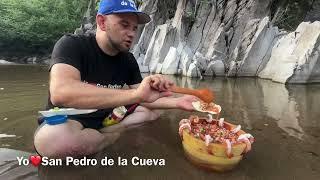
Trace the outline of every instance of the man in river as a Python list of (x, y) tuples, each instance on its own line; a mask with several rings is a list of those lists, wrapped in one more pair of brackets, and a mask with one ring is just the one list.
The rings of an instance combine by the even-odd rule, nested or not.
[[(99, 152), (118, 138), (121, 131), (130, 127), (136, 126), (148, 121), (156, 120), (159, 116), (158, 110), (174, 108), (185, 110), (193, 110), (191, 102), (198, 100), (195, 96), (168, 97), (172, 95), (169, 90), (173, 83), (160, 75), (153, 75), (142, 78), (136, 61), (133, 55), (128, 52), (134, 39), (138, 24), (144, 24), (150, 21), (150, 17), (146, 14), (138, 11), (132, 0), (102, 0), (96, 17), (97, 29), (96, 34), (87, 36), (65, 35), (55, 44), (50, 65), (49, 96), (47, 110), (56, 107), (69, 107), (81, 109), (99, 109), (98, 111), (90, 114), (68, 116), (68, 120), (64, 124), (50, 125), (40, 121), (34, 137), (34, 145), (40, 155), (52, 158), (63, 158), (67, 156), (79, 157)], [(104, 126), (103, 122), (113, 109), (120, 106), (126, 106), (131, 110), (120, 123), (110, 126)], [(123, 89), (124, 84), (128, 85), (129, 89)]]

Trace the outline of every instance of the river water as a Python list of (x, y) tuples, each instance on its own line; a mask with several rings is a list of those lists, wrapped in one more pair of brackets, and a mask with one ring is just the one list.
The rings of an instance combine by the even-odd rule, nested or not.
[[(26, 158), (35, 153), (33, 147), (33, 133), (37, 126), (36, 119), (38, 110), (42, 110), (46, 103), (48, 84), (48, 76), (47, 67), (41, 66), (15, 66), (2, 65), (0, 69), (0, 179), (149, 179), (225, 179), (229, 180), (240, 179), (279, 179), (283, 180), (302, 179), (315, 180), (320, 178), (320, 84), (302, 85), (285, 85), (265, 80), (253, 78), (206, 78), (202, 80), (169, 76), (177, 85), (193, 88), (209, 88), (215, 92), (216, 103), (222, 106), (222, 115), (227, 121), (241, 125), (243, 130), (253, 135), (255, 139), (252, 149), (233, 171), (225, 173), (217, 173), (205, 171), (196, 167), (185, 158), (180, 139), (177, 132), (179, 120), (185, 118), (194, 113), (186, 112), (179, 110), (166, 110), (158, 121), (124, 132), (118, 141), (101, 152), (90, 158), (95, 158), (99, 161), (105, 157), (116, 160), (120, 157), (128, 160), (128, 166), (104, 166), (100, 165), (94, 166), (74, 166), (70, 165), (56, 166), (43, 166), (36, 168), (31, 165), (26, 166), (18, 165), (17, 157), (23, 156)], [(165, 166), (135, 166), (130, 163), (133, 156), (142, 159), (165, 159)]]

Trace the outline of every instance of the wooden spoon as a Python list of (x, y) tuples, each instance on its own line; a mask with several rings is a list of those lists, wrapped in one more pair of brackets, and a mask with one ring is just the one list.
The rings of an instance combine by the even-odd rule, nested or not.
[(193, 89), (185, 88), (174, 86), (173, 85), (170, 89), (171, 92), (173, 92), (177, 93), (193, 95), (199, 98), (205, 102), (208, 103), (213, 102), (214, 96), (212, 92), (208, 89)]

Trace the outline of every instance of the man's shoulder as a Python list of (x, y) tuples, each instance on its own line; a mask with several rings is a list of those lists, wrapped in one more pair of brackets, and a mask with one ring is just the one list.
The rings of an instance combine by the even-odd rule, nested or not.
[(57, 43), (71, 43), (75, 44), (79, 43), (83, 44), (81, 43), (89, 42), (92, 37), (92, 35), (81, 35), (68, 33), (66, 34), (65, 34), (59, 39)]
[(128, 51), (129, 52), (120, 52), (120, 56), (127, 59), (129, 58), (130, 59), (135, 59), (133, 54), (132, 53)]

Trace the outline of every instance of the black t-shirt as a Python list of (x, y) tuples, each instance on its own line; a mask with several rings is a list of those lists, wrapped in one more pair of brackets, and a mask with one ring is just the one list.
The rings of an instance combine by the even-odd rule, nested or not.
[[(81, 75), (81, 81), (103, 88), (121, 89), (125, 85), (132, 85), (140, 83), (142, 80), (138, 65), (132, 53), (126, 52), (121, 52), (114, 56), (109, 56), (102, 51), (98, 45), (94, 35), (76, 35), (68, 34), (70, 35), (65, 35), (59, 40), (57, 42), (54, 47), (49, 70), (54, 64), (61, 63), (67, 64), (72, 66), (79, 70)], [(105, 118), (113, 109), (101, 109), (94, 113), (81, 115), (70, 116), (77, 119), (81, 118), (88, 119), (98, 119)], [(50, 99), (50, 91), (48, 100), (47, 109), (50, 109), (54, 107)]]

